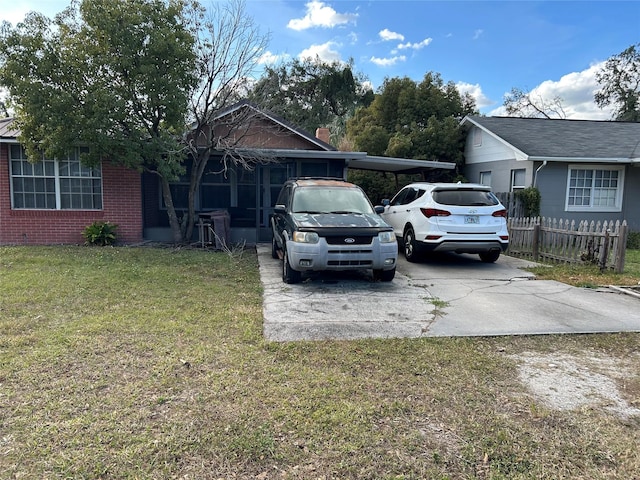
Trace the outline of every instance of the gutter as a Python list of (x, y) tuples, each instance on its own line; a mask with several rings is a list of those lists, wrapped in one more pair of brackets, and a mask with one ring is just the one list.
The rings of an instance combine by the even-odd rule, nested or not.
[(537, 168), (534, 174), (534, 178), (533, 185), (534, 188), (537, 188), (537, 183), (538, 173), (546, 166), (548, 161), (546, 160), (544, 160), (542, 164)]
[(627, 164), (640, 163), (640, 158), (633, 159), (628, 157), (610, 157), (606, 158), (588, 157), (554, 157), (532, 156), (527, 159), (529, 160), (547, 162), (547, 161), (554, 162), (584, 163), (604, 163)]

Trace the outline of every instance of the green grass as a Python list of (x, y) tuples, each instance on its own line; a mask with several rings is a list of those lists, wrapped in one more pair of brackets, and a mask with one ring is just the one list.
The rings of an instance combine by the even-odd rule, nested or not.
[(623, 273), (617, 274), (607, 270), (603, 272), (595, 265), (571, 264), (558, 264), (541, 266), (528, 269), (535, 274), (538, 279), (551, 279), (572, 285), (582, 287), (595, 288), (599, 286), (613, 285), (624, 286), (638, 286), (640, 283), (640, 250), (628, 249), (625, 253), (625, 265)]
[(635, 362), (634, 374), (619, 385), (623, 396), (632, 403), (640, 397), (640, 334), (495, 338), (441, 338), (279, 343), (266, 343), (262, 336), (262, 294), (255, 252), (247, 251), (241, 256), (186, 249), (60, 247), (0, 247), (0, 478), (166, 479), (170, 478), (311, 479), (488, 479), (633, 478), (640, 469), (640, 426), (638, 418), (621, 419), (602, 410), (555, 411), (538, 402), (518, 380), (513, 355), (528, 352), (603, 355)]

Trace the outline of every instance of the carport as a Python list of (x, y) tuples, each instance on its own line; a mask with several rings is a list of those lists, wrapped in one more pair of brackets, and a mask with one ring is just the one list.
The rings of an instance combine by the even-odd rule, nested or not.
[(413, 159), (409, 159), (392, 157), (372, 156), (364, 154), (361, 156), (356, 156), (346, 161), (347, 168), (391, 173), (396, 174), (412, 174), (419, 173), (423, 175), (428, 171), (438, 169), (452, 170), (456, 168), (456, 163)]

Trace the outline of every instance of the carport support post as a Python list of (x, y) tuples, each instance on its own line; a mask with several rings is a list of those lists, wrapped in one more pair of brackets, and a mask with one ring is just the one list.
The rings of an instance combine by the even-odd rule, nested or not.
[(538, 261), (539, 255), (539, 247), (540, 241), (541, 227), (539, 223), (535, 223), (533, 226), (532, 250), (533, 257), (533, 261)]

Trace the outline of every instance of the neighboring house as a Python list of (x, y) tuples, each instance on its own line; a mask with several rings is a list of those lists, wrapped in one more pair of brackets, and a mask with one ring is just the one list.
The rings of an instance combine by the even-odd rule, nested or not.
[(633, 231), (640, 231), (640, 123), (626, 122), (468, 116), (460, 122), (469, 129), (465, 149), (465, 177), (470, 181), (490, 185), (495, 192), (511, 192), (531, 186), (537, 187), (541, 195), (541, 216), (569, 220), (626, 220)]
[[(83, 244), (82, 230), (97, 219), (118, 224), (118, 237), (121, 242), (130, 244), (144, 241), (169, 241), (171, 237), (166, 209), (163, 203), (159, 178), (155, 174), (137, 172), (105, 162), (98, 168), (89, 169), (81, 165), (76, 155), (69, 159), (45, 159), (36, 165), (27, 162), (11, 119), (0, 120), (0, 244)], [(261, 161), (251, 170), (232, 166), (225, 171), (222, 153), (212, 154), (196, 197), (196, 210), (204, 214), (217, 210), (229, 211), (232, 241), (245, 240), (250, 243), (270, 240), (269, 217), (280, 188), (288, 178), (301, 176), (346, 178), (347, 168), (353, 168), (401, 173), (412, 173), (435, 169), (454, 169), (453, 163), (368, 156), (365, 152), (340, 152), (329, 144), (329, 131), (320, 127), (314, 136), (247, 102), (240, 102), (219, 114), (215, 121), (223, 124), (227, 116), (238, 115), (241, 110), (251, 110), (251, 126), (239, 135), (238, 148), (246, 150), (248, 155), (259, 155)], [(187, 174), (172, 186), (177, 210), (185, 209), (190, 164), (187, 160)], [(196, 227), (194, 241), (198, 240)]]

